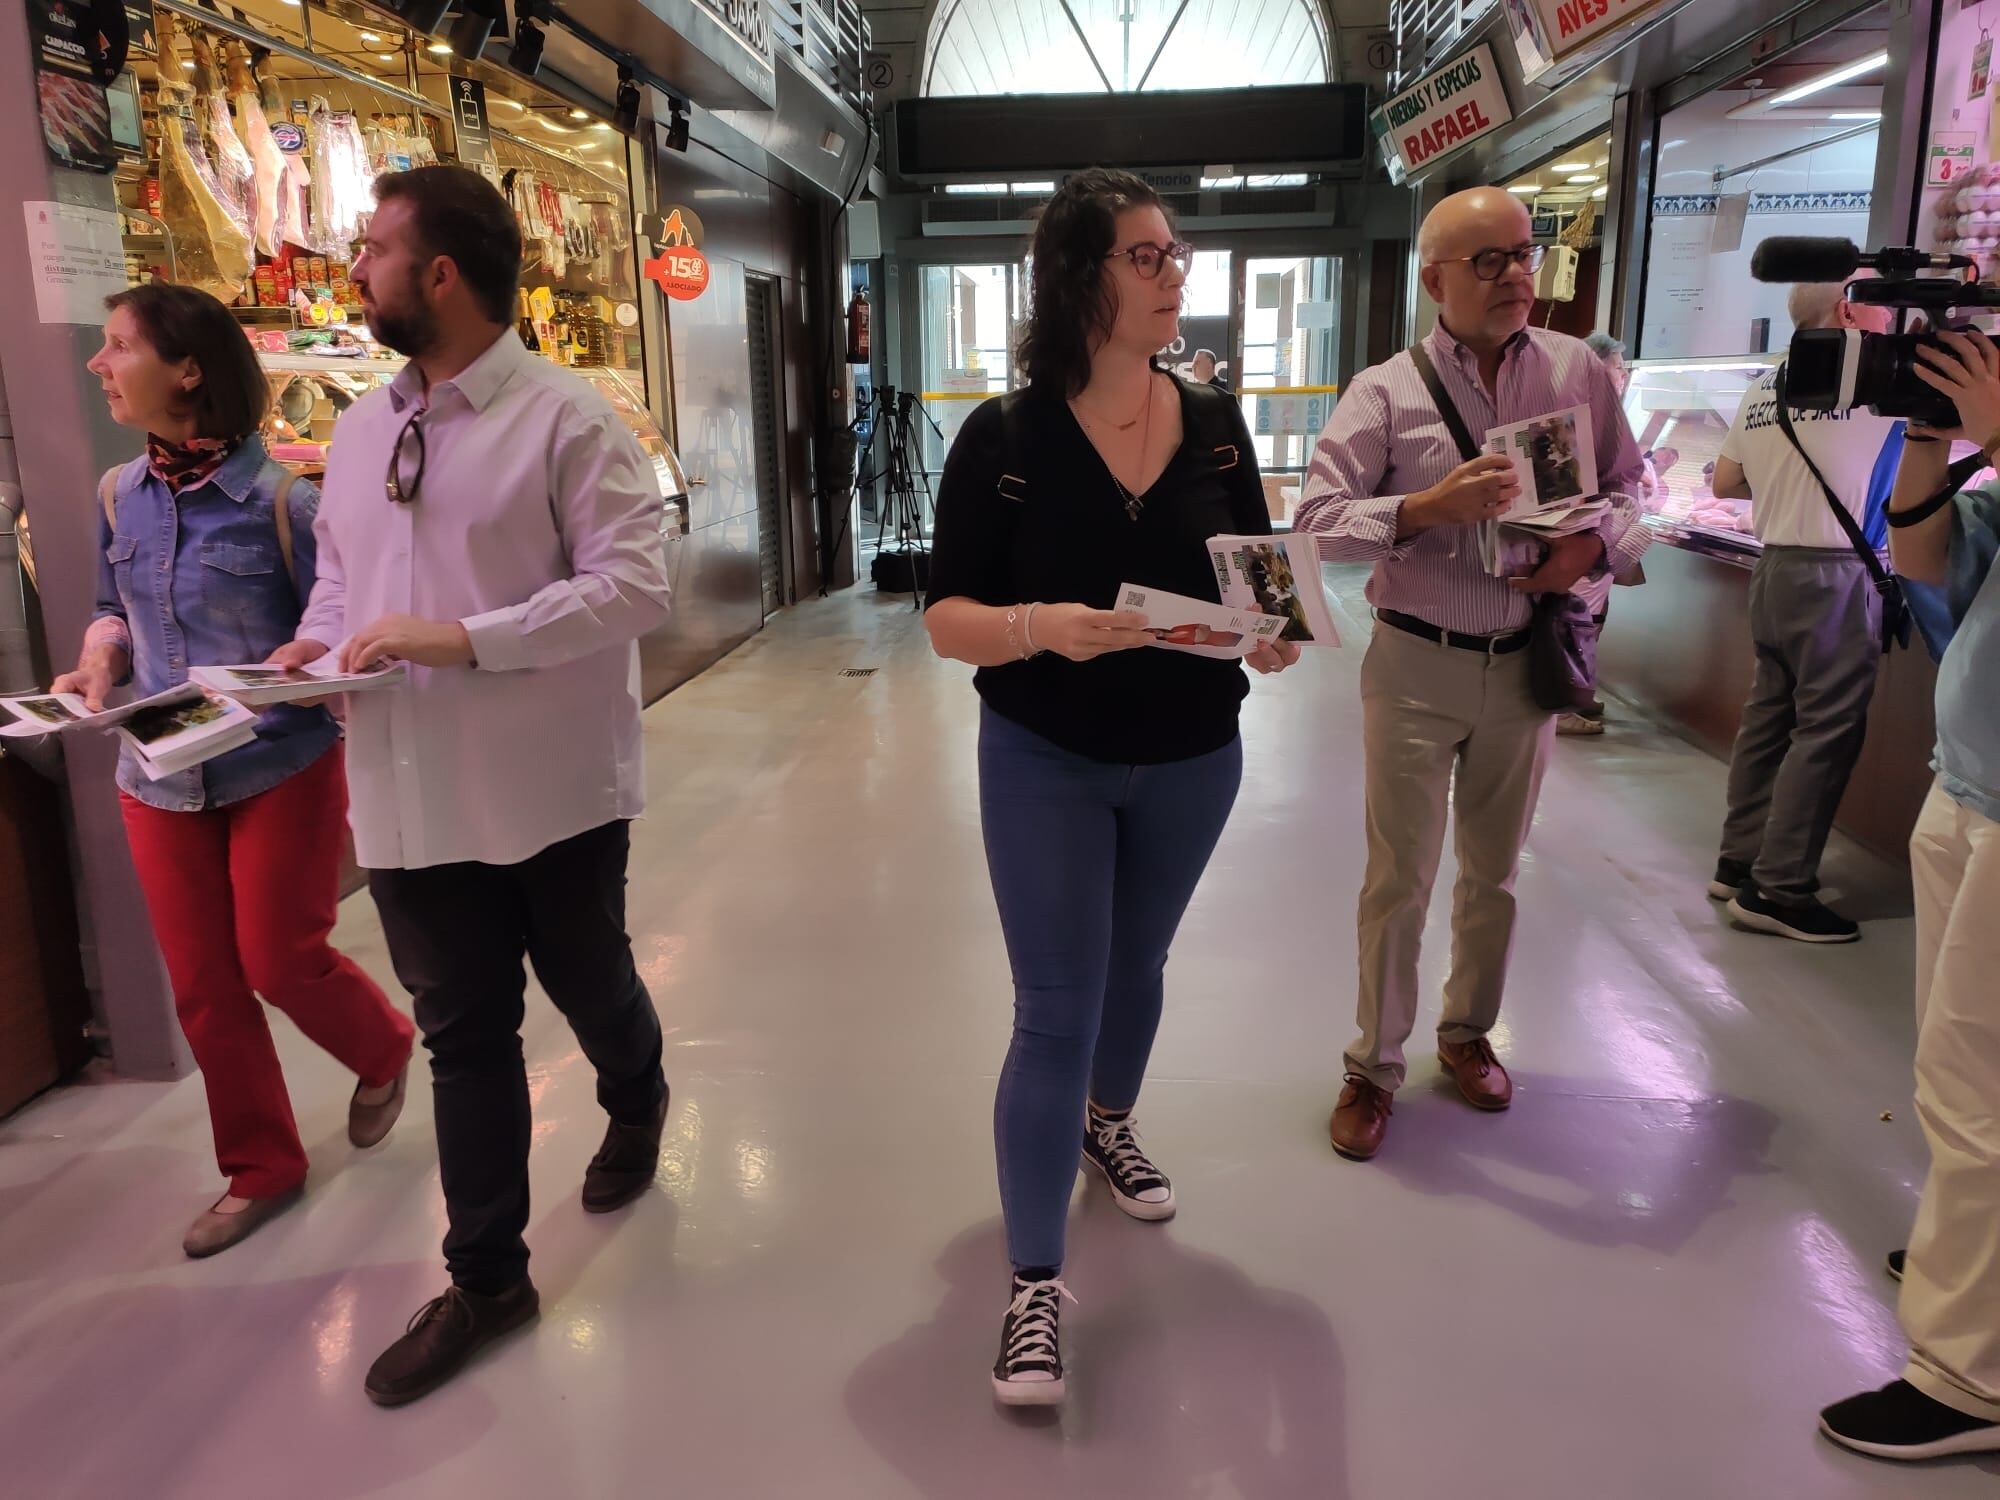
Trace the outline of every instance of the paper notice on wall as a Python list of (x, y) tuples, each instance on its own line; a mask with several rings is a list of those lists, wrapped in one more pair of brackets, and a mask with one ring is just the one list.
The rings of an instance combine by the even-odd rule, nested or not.
[(105, 316), (104, 298), (127, 289), (121, 215), (115, 211), (51, 202), (31, 201), (24, 203), (30, 265), (39, 322), (99, 325)]

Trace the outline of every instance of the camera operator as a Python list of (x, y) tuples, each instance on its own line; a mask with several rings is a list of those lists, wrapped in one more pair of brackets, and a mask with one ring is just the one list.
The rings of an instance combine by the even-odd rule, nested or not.
[[(1792, 412), (1789, 434), (1776, 409), (1781, 364), (1749, 386), (1716, 464), (1713, 487), (1718, 498), (1751, 500), (1753, 528), (1763, 544), (1750, 584), (1749, 610), (1756, 671), (1731, 755), (1727, 812), (1717, 869), (1709, 888), (1738, 925), (1810, 943), (1851, 942), (1860, 936), (1859, 926), (1817, 900), (1818, 869), (1833, 821), (1862, 745), (1882, 647), (1882, 604), (1868, 569), (1832, 509), (1841, 505), (1881, 544), (1881, 513), (1901, 446), (1901, 424), (1863, 409)], [(1794, 285), (1787, 305), (1796, 328), (1888, 330), (1891, 310), (1847, 301), (1840, 282)]]
[(1976, 442), (1991, 460), (2000, 450), (2000, 351), (1984, 333), (1938, 332), (1938, 348), (1919, 346), (1916, 375), (1952, 400), (1961, 422), (1954, 430), (1912, 426), (1890, 504), (1892, 556), (1899, 575), (1944, 589), (1955, 632), (1941, 662), (1936, 697), (1936, 780), (1911, 839), (1911, 860), (1916, 902), (1916, 1105), (1932, 1157), (1908, 1253), (1890, 1260), (1903, 1282), (1899, 1314), (1912, 1347), (1902, 1380), (1827, 1408), (1821, 1429), (1837, 1442), (1875, 1457), (1910, 1460), (2000, 1450), (2000, 1104), (2000, 812), (2000, 570), (1993, 566), (2000, 535), (2000, 485), (1967, 489), (1934, 506), (1931, 500), (1947, 489), (1949, 442)]

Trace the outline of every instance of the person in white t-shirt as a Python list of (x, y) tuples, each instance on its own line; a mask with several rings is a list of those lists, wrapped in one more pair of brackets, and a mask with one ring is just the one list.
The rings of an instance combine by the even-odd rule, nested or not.
[[(1882, 605), (1868, 571), (1833, 512), (1829, 495), (1777, 420), (1775, 385), (1781, 364), (1750, 385), (1715, 464), (1714, 491), (1719, 498), (1750, 499), (1752, 527), (1764, 545), (1751, 577), (1749, 607), (1757, 670), (1733, 750), (1720, 858), (1709, 888), (1738, 925), (1807, 942), (1852, 942), (1860, 928), (1817, 900), (1818, 867), (1835, 815), (1862, 744), (1881, 651)], [(1885, 527), (1882, 512), (1902, 448), (1902, 423), (1864, 411), (1792, 411), (1792, 430), (1837, 499), (1879, 547)], [(1840, 283), (1794, 286), (1789, 309), (1796, 328), (1853, 328), (1886, 332), (1890, 311), (1847, 301)]]

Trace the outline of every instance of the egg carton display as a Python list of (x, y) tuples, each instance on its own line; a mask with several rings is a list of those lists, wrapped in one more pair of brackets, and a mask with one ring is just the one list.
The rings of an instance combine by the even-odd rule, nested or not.
[(1937, 248), (1969, 257), (1976, 262), (1982, 280), (2000, 279), (2000, 163), (1977, 166), (1956, 189), (1941, 195), (1935, 207)]

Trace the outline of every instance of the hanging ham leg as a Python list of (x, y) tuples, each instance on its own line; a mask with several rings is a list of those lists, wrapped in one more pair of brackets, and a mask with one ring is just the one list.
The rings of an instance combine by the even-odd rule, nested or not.
[(273, 139), (260, 97), (248, 65), (247, 52), (240, 49), (230, 55), (231, 88), (234, 95), (237, 132), (247, 148), (254, 167), (255, 210), (253, 229), (256, 249), (268, 258), (277, 254), (276, 227), (281, 187), (285, 176), (284, 154)]
[[(160, 167), (161, 215), (171, 235), (178, 279), (229, 302), (239, 296), (250, 272), (252, 260), (250, 235), (235, 223), (219, 197), (194, 118), (191, 93), (184, 85), (164, 84), (158, 89), (162, 147)], [(174, 58), (174, 16), (161, 12), (159, 35), (162, 61)]]

